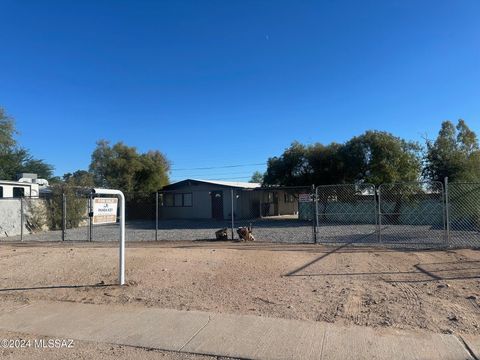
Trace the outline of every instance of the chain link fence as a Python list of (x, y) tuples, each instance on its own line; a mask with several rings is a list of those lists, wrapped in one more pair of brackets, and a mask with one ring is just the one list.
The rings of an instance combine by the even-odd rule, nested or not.
[(449, 220), (447, 224), (448, 226), (448, 233), (449, 243), (455, 247), (480, 247), (480, 183), (450, 183), (447, 188), (447, 212)]
[(401, 245), (431, 246), (440, 245), (446, 245), (447, 241), (445, 229), (445, 217), (443, 184), (439, 182), (413, 182), (411, 183), (401, 183), (383, 184), (379, 186), (378, 191), (379, 213), (379, 240), (382, 242)]
[[(184, 241), (239, 240), (238, 227), (249, 228), (256, 241), (290, 243), (382, 244), (386, 246), (423, 247), (480, 247), (480, 183), (463, 183), (415, 182), (411, 183), (381, 184), (378, 188), (371, 184), (347, 184), (312, 187), (280, 187), (245, 189), (237, 188), (225, 188), (221, 190), (165, 191), (151, 194), (139, 193), (126, 194), (126, 241)], [(91, 215), (93, 200), (90, 193), (81, 190), (64, 193), (51, 193), (39, 198), (0, 198), (0, 241), (118, 241), (119, 224), (93, 225)]]
[(91, 227), (89, 214), (90, 202), (90, 196), (87, 194), (78, 193), (80, 194), (69, 194), (67, 195), (63, 194), (63, 211), (59, 211), (57, 225), (58, 232), (63, 230), (63, 239), (66, 241), (85, 241), (90, 240)]
[(317, 242), (326, 243), (336, 242), (343, 243), (370, 243), (377, 242), (378, 237), (377, 232), (376, 199), (375, 186), (371, 184), (343, 184), (341, 185), (330, 185), (320, 186), (316, 188)]
[[(314, 207), (312, 187), (277, 187), (269, 189), (257, 189), (247, 190), (239, 188), (216, 190), (197, 190), (193, 192), (177, 191), (165, 191), (151, 194), (137, 193), (125, 193), (126, 205), (126, 241), (185, 241), (240, 240), (239, 228), (248, 228), (256, 241), (295, 243), (312, 243), (314, 239)], [(27, 241), (118, 241), (119, 223), (94, 225), (90, 216), (92, 211), (92, 196), (84, 191), (78, 191), (65, 194), (53, 194), (40, 198), (0, 199), (0, 215), (5, 208), (16, 227), (7, 230), (0, 240)]]

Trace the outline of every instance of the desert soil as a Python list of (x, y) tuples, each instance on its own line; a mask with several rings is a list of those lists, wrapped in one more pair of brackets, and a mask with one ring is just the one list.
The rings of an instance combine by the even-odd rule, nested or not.
[[(131, 306), (155, 307), (256, 315), (376, 327), (392, 327), (406, 329), (422, 329), (439, 333), (480, 334), (480, 251), (471, 249), (453, 250), (400, 251), (381, 248), (349, 247), (328, 247), (316, 245), (288, 245), (284, 244), (192, 242), (182, 242), (129, 244), (126, 251), (127, 286), (117, 287), (118, 248), (114, 244), (62, 243), (0, 244), (0, 300), (28, 303), (36, 300), (80, 302), (98, 304), (116, 303)], [(106, 345), (98, 345), (108, 354), (141, 351)], [(172, 359), (190, 359), (176, 353)]]

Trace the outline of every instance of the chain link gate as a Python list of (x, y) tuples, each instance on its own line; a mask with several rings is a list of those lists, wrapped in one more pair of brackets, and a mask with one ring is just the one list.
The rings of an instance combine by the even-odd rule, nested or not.
[(379, 238), (381, 242), (391, 244), (405, 246), (443, 246), (447, 244), (445, 225), (444, 189), (442, 182), (413, 182), (409, 183), (399, 183), (383, 184), (378, 187), (379, 219)]
[(377, 231), (377, 215), (376, 217), (377, 205), (375, 191), (375, 186), (372, 184), (344, 184), (340, 185), (325, 185), (316, 187), (316, 220), (317, 231), (316, 238), (318, 243), (373, 243), (378, 242)]

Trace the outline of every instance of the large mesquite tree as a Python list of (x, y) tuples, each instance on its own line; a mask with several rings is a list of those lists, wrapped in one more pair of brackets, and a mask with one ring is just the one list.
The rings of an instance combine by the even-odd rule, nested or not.
[(267, 170), (264, 176), (264, 183), (271, 185), (317, 185), (366, 182), (378, 185), (385, 182), (414, 181), (419, 179), (421, 175), (421, 147), (417, 143), (407, 141), (386, 132), (368, 131), (361, 135), (353, 138), (344, 144), (332, 143), (328, 145), (316, 144), (307, 146), (295, 141), (281, 156), (270, 158), (268, 162)]
[(170, 168), (170, 164), (167, 158), (160, 151), (149, 151), (145, 153), (139, 153), (135, 147), (130, 147), (121, 142), (117, 143), (112, 146), (108, 141), (102, 140), (97, 143), (97, 148), (93, 151), (90, 167), (90, 172), (92, 173), (95, 185), (99, 186), (119, 189), (126, 193), (126, 195), (136, 193), (150, 194), (158, 190), (169, 182), (168, 173)]

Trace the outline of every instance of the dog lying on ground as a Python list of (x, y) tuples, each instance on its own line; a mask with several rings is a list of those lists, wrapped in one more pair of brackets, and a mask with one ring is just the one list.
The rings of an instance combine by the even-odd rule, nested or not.
[(216, 238), (218, 240), (228, 240), (228, 237), (227, 228), (223, 228), (215, 232)]
[(252, 229), (250, 225), (249, 227), (239, 227), (237, 230), (238, 236), (239, 234), (240, 241), (255, 241), (255, 239), (252, 233)]

